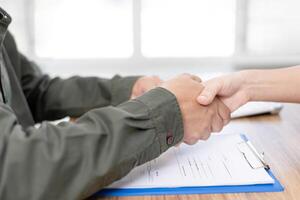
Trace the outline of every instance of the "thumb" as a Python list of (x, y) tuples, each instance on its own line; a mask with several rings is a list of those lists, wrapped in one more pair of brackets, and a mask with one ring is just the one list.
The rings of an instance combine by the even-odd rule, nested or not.
[(214, 99), (218, 94), (222, 87), (222, 84), (217, 80), (213, 79), (203, 83), (204, 87), (203, 91), (200, 94), (197, 98), (197, 102), (200, 104), (205, 105), (209, 105)]
[(246, 96), (246, 95), (241, 92), (239, 92), (230, 97), (222, 98), (221, 99), (225, 105), (229, 108), (231, 112), (233, 112), (243, 105), (247, 103), (248, 101), (247, 97)]

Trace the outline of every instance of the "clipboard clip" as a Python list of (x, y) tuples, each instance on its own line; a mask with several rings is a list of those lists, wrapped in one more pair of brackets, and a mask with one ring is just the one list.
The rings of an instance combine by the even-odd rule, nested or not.
[(248, 164), (254, 169), (264, 168), (267, 170), (271, 169), (270, 168), (269, 165), (265, 162), (264, 157), (264, 153), (260, 154), (255, 148), (249, 140), (243, 135), (243, 138), (244, 142), (242, 142), (238, 143), (238, 148), (239, 150), (243, 155)]

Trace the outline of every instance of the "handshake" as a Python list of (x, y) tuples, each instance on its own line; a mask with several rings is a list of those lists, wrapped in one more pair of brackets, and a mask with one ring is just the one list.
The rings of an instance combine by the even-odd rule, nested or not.
[[(203, 83), (199, 77), (189, 74), (183, 74), (164, 82), (163, 82), (157, 77), (142, 77), (138, 80), (133, 88), (132, 97), (133, 98), (142, 94), (146, 91), (158, 86), (159, 86), (167, 90), (176, 96), (181, 111), (184, 128), (184, 135), (183, 142), (191, 145), (196, 143), (199, 140), (207, 140), (212, 132), (220, 132), (226, 124), (228, 124), (230, 120), (230, 115), (238, 106), (231, 102), (231, 100), (223, 96), (221, 90), (225, 87), (230, 87), (226, 85), (221, 85), (224, 83), (219, 79), (213, 79)], [(241, 92), (236, 94), (232, 94), (233, 98), (244, 98), (243, 102), (247, 100)], [(243, 103), (239, 102), (240, 106)]]

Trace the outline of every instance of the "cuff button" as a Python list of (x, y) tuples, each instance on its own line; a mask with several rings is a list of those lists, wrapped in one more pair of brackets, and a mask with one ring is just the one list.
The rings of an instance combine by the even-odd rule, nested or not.
[(167, 139), (167, 144), (169, 145), (173, 145), (174, 141), (174, 137), (172, 136), (168, 136)]

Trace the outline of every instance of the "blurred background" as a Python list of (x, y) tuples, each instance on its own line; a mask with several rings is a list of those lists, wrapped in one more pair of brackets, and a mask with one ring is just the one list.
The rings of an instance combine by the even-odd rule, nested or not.
[(132, 74), (157, 74), (163, 76), (186, 72), (199, 74), (204, 73), (215, 73), (246, 68), (259, 68), (281, 67), (300, 64), (300, 0), (294, 0), (0, 0), (0, 6), (9, 12), (13, 19), (10, 29), (17, 41), (20, 51), (39, 64), (42, 69), (52, 75), (68, 76), (76, 74), (83, 75), (91, 75), (110, 76), (117, 73), (125, 75)]

